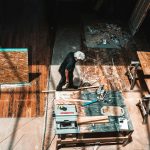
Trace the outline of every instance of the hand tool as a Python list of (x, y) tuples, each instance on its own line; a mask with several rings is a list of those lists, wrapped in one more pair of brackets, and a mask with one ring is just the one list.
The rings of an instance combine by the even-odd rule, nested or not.
[(94, 103), (98, 101), (96, 98), (95, 100), (93, 100), (90, 102), (86, 102), (83, 104), (82, 105), (82, 106), (86, 106)]

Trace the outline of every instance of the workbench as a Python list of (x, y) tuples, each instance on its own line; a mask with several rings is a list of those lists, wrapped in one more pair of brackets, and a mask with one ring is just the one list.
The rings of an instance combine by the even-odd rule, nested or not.
[(134, 87), (136, 82), (136, 78), (138, 77), (138, 70), (140, 70), (144, 73), (142, 73), (143, 80), (144, 78), (145, 83), (147, 86), (147, 90), (143, 90), (144, 92), (142, 99), (142, 100), (139, 101), (139, 103), (137, 103), (137, 107), (138, 105), (140, 109), (143, 117), (143, 123), (147, 123), (148, 115), (149, 112), (150, 114), (150, 67), (149, 69), (150, 61), (150, 52), (146, 51), (137, 51), (137, 56), (138, 54), (139, 61), (131, 61), (131, 64), (128, 66), (127, 70), (127, 74), (130, 80), (131, 84), (130, 90), (131, 88), (131, 91)]
[[(65, 91), (60, 91), (62, 92), (56, 92), (56, 94), (55, 105), (64, 104), (75, 104), (78, 113), (78, 117), (80, 116), (84, 117), (91, 116), (108, 116), (109, 120), (109, 122), (105, 123), (91, 123), (83, 124), (79, 125), (79, 132), (75, 134), (62, 134), (57, 135), (57, 146), (60, 147), (65, 145), (66, 146), (74, 144), (82, 144), (86, 145), (93, 144), (111, 144), (118, 143), (126, 145), (131, 139), (131, 135), (133, 132), (133, 126), (130, 118), (128, 112), (126, 105), (125, 105), (123, 97), (121, 92), (119, 91), (107, 91), (107, 94), (103, 100), (99, 100), (96, 93), (95, 92), (81, 91), (81, 93), (75, 92), (75, 91), (71, 93), (69, 90), (69, 94)], [(89, 105), (85, 106), (82, 105), (88, 100), (97, 100), (97, 101)], [(127, 124), (126, 126), (122, 128), (120, 122), (121, 119), (125, 119)], [(105, 110), (106, 111), (101, 111), (105, 108), (111, 108), (112, 107), (114, 108), (113, 112), (109, 113)], [(73, 101), (73, 98), (78, 99), (76, 98), (83, 100), (83, 102), (75, 101)], [(114, 109), (118, 108), (116, 107), (121, 108), (122, 111), (118, 112)], [(64, 98), (71, 98), (71, 101), (64, 100)], [(70, 97), (65, 95), (67, 95), (67, 94), (71, 96)]]
[(149, 69), (150, 61), (150, 52), (146, 51), (137, 51), (137, 56), (138, 54), (139, 61), (131, 61), (131, 62), (127, 69), (127, 73), (125, 74), (127, 74), (129, 78), (131, 83), (131, 88), (130, 86), (131, 91), (133, 89), (135, 85), (136, 79), (138, 77), (137, 73), (139, 69), (143, 71), (144, 79), (148, 89), (148, 92), (150, 92), (150, 67)]
[(143, 96), (141, 101), (138, 101), (140, 102), (136, 105), (140, 107), (142, 113), (143, 119), (143, 123), (147, 123), (148, 115), (150, 112), (150, 66), (149, 68), (150, 62), (150, 52), (148, 51), (137, 51), (137, 53), (141, 67), (143, 74), (144, 80), (147, 86), (147, 90), (145, 95)]

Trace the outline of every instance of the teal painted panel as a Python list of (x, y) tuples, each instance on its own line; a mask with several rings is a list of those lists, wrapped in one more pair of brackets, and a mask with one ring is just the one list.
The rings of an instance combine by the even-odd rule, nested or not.
[(87, 117), (88, 116), (101, 116), (104, 114), (101, 112), (101, 108), (104, 106), (117, 106), (121, 107), (124, 111), (124, 114), (121, 116), (109, 116), (109, 122), (104, 124), (97, 124), (89, 126), (89, 130), (95, 132), (111, 133), (116, 132), (114, 133), (121, 132), (123, 131), (120, 128), (120, 124), (119, 120), (122, 119), (127, 119), (128, 121), (128, 129), (126, 130), (126, 134), (133, 131), (133, 125), (129, 115), (128, 110), (124, 102), (124, 99), (121, 91), (118, 91), (108, 90), (103, 100), (100, 100), (96, 97), (99, 96), (94, 92), (83, 92), (81, 95), (81, 99), (90, 100), (96, 100), (96, 98), (97, 98), (97, 102), (91, 104), (86, 106), (84, 106), (84, 111)]
[(0, 52), (27, 52), (28, 50), (28, 48), (0, 48)]

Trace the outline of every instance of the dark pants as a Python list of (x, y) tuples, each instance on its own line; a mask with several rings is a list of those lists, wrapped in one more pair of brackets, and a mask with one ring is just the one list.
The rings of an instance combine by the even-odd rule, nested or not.
[[(66, 84), (66, 79), (65, 72), (60, 72), (61, 78), (61, 80), (60, 80), (58, 85), (57, 86), (56, 90), (59, 91), (61, 91), (63, 86)], [(69, 73), (69, 84), (68, 88), (71, 87), (69, 88), (73, 87), (73, 73), (71, 70)]]

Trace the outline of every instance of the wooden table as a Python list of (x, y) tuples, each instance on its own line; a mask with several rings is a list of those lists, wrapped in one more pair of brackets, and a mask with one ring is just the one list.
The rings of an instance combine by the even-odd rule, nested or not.
[[(150, 92), (150, 66), (149, 68), (150, 64), (150, 52), (142, 51), (138, 51), (137, 53), (140, 63), (141, 67), (143, 71), (144, 76), (144, 80), (147, 86), (148, 92), (149, 94)], [(142, 108), (145, 110), (145, 114), (143, 111), (143, 116), (144, 120), (143, 120), (146, 124), (148, 116), (148, 115), (150, 112), (150, 94), (146, 95), (145, 95), (142, 99), (140, 107), (144, 107)]]
[(144, 75), (150, 75), (150, 52), (140, 51), (138, 51), (138, 53), (137, 51), (138, 57), (140, 61), (140, 62)]
[[(106, 99), (102, 101), (98, 101), (87, 106), (83, 107), (83, 100), (85, 103), (86, 99), (87, 99), (91, 100), (96, 98), (97, 96), (95, 92), (91, 92), (83, 91), (81, 93), (78, 91), (56, 91), (55, 94), (55, 107), (58, 107), (58, 105), (70, 104), (74, 104), (76, 107), (78, 113), (78, 117), (105, 117), (100, 109), (104, 106), (116, 106), (121, 107), (124, 111), (124, 113), (118, 116), (119, 115), (109, 115), (109, 121), (105, 123), (95, 123), (88, 122), (84, 124), (78, 124), (79, 130), (76, 134), (66, 133), (60, 134), (56, 134), (57, 136), (57, 148), (63, 146), (83, 144), (85, 145), (94, 144), (98, 142), (100, 144), (117, 144), (121, 144), (125, 145), (129, 143), (131, 139), (131, 136), (133, 132), (133, 126), (131, 121), (126, 107), (124, 103), (123, 97), (121, 96), (121, 92), (117, 91), (107, 91), (108, 93)], [(121, 127), (119, 121), (119, 119), (124, 119), (122, 118), (126, 118), (128, 121), (127, 129)], [(80, 98), (82, 98), (82, 100), (78, 101), (76, 100)]]
[(141, 66), (142, 69), (144, 74), (144, 79), (148, 89), (148, 92), (150, 92), (150, 77), (147, 76), (150, 76), (150, 52), (140, 51), (137, 52), (138, 56)]

